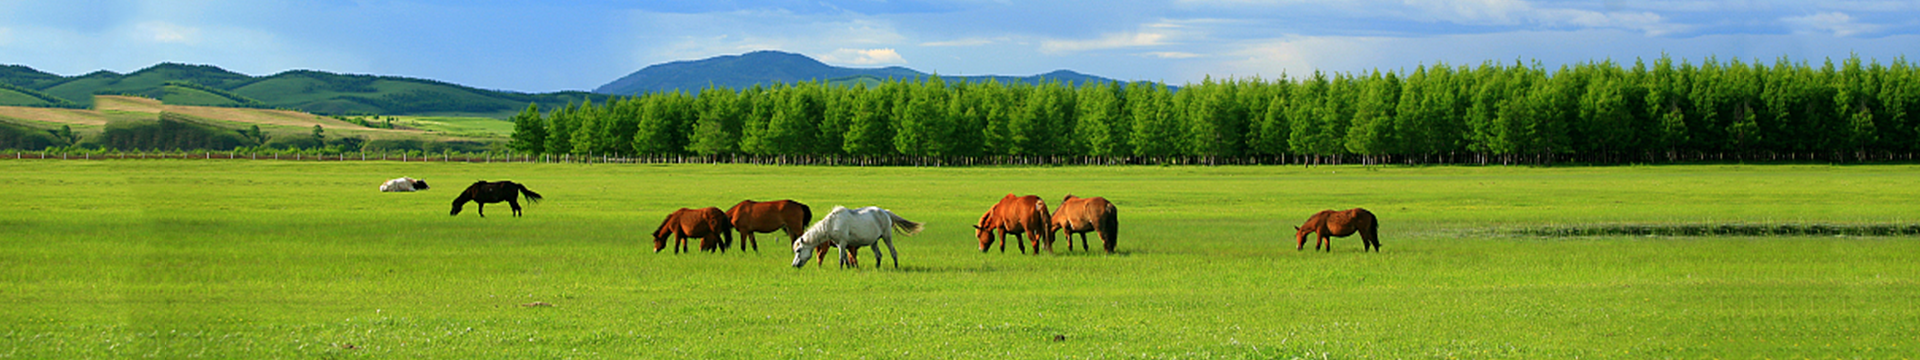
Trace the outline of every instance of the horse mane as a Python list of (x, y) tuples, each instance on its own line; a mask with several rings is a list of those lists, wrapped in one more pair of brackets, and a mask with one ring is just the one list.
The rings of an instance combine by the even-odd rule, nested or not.
[(837, 205), (817, 222), (807, 228), (796, 242), (802, 239), (808, 239), (815, 242), (807, 245), (817, 245), (820, 241), (828, 236), (828, 220), (837, 220), (836, 214), (846, 213), (847, 209), (843, 206)]
[(669, 227), (680, 214), (677, 210), (676, 212), (670, 213), (662, 222), (653, 234), (657, 240), (671, 234)]

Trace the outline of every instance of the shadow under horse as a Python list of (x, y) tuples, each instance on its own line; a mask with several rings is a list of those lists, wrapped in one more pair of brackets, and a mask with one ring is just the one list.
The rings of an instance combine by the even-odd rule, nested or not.
[(457, 215), (463, 210), (463, 206), (468, 202), (479, 202), (477, 213), (484, 217), (484, 205), (490, 203), (507, 202), (511, 207), (513, 216), (521, 216), (522, 209), (517, 200), (519, 195), (524, 193), (529, 202), (537, 203), (543, 196), (529, 190), (522, 185), (509, 181), (490, 182), (486, 181), (477, 181), (466, 189), (453, 201), (450, 216)]

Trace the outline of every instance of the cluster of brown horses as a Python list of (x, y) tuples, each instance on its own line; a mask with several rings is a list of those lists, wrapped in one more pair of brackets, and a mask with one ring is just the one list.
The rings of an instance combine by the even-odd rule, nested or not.
[(725, 212), (714, 206), (697, 209), (682, 208), (669, 214), (653, 233), (656, 253), (664, 249), (669, 235), (675, 239), (675, 252), (688, 251), (688, 239), (700, 238), (700, 251), (724, 251), (734, 242), (733, 232), (738, 231), (740, 235), (740, 250), (745, 251), (750, 245), (754, 251), (759, 251), (755, 233), (770, 233), (783, 230), (790, 238), (796, 238), (811, 220), (812, 211), (807, 205), (791, 200), (763, 202), (743, 200)]
[[(995, 241), (1000, 242), (1000, 249), (1004, 254), (1007, 235), (1013, 235), (1017, 246), (1022, 253), (1026, 253), (1027, 243), (1032, 243), (1033, 254), (1039, 254), (1043, 241), (1047, 251), (1051, 253), (1058, 232), (1064, 230), (1067, 235), (1068, 252), (1073, 249), (1072, 237), (1076, 234), (1080, 235), (1082, 249), (1092, 251), (1085, 233), (1095, 232), (1102, 241), (1106, 253), (1113, 253), (1118, 239), (1119, 224), (1117, 207), (1102, 197), (1080, 198), (1073, 195), (1066, 195), (1058, 209), (1050, 213), (1044, 201), (1036, 195), (1017, 196), (1013, 194), (1008, 194), (987, 211), (974, 226), (981, 252), (987, 252)], [(1026, 241), (1020, 240), (1024, 233)]]

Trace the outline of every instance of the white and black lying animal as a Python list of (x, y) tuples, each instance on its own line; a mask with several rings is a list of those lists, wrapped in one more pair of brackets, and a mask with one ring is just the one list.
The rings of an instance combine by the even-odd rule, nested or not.
[(428, 184), (422, 180), (418, 179), (412, 179), (407, 177), (403, 177), (390, 180), (382, 184), (379, 188), (381, 192), (409, 192), (427, 190), (429, 189)]

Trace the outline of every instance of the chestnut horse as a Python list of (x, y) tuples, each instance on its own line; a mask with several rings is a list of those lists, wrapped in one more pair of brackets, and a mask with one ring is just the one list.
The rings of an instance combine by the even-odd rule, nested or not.
[(1114, 252), (1117, 241), (1118, 227), (1117, 208), (1103, 197), (1079, 198), (1073, 195), (1067, 195), (1052, 216), (1049, 231), (1049, 239), (1054, 236), (1053, 231), (1065, 230), (1069, 251), (1073, 246), (1073, 235), (1079, 234), (1083, 249), (1091, 251), (1086, 236), (1086, 232), (1097, 232), (1098, 237), (1102, 239), (1105, 251), (1110, 254)]
[(1342, 211), (1324, 210), (1313, 215), (1301, 226), (1296, 227), (1297, 250), (1304, 250), (1305, 235), (1317, 232), (1316, 250), (1320, 250), (1324, 242), (1327, 251), (1331, 251), (1331, 242), (1329, 237), (1345, 237), (1359, 232), (1363, 241), (1363, 252), (1369, 249), (1377, 252), (1380, 245), (1378, 241), (1378, 223), (1376, 217), (1370, 212), (1360, 207)]
[(1026, 234), (1027, 239), (1032, 242), (1035, 255), (1039, 254), (1042, 239), (1046, 240), (1048, 252), (1052, 252), (1051, 245), (1053, 241), (1048, 223), (1050, 216), (1045, 204), (1038, 196), (1030, 195), (1018, 197), (1012, 194), (1008, 194), (983, 215), (974, 227), (982, 252), (987, 252), (995, 240), (997, 231), (1001, 250), (1004, 254), (1006, 235), (1013, 234), (1022, 253), (1026, 252), (1025, 242), (1021, 241), (1021, 234)]
[[(740, 249), (745, 252), (750, 241), (756, 253), (758, 249), (755, 233), (771, 233), (782, 230), (791, 239), (797, 239), (799, 234), (805, 231), (806, 224), (812, 221), (812, 212), (807, 205), (791, 200), (782, 200), (767, 202), (758, 202), (750, 200), (743, 200), (727, 211), (732, 225), (741, 238)], [(825, 253), (822, 248), (822, 257)]]
[(700, 209), (681, 208), (667, 216), (653, 234), (656, 254), (665, 247), (667, 236), (675, 237), (675, 254), (685, 250), (690, 252), (687, 242), (687, 238), (702, 238), (700, 249), (704, 251), (711, 251), (717, 248), (724, 253), (727, 243), (731, 242), (732, 228), (726, 214), (714, 206)]
[(520, 194), (524, 193), (529, 202), (536, 203), (543, 198), (538, 194), (531, 191), (522, 185), (509, 181), (492, 182), (482, 181), (477, 181), (466, 189), (453, 201), (450, 216), (459, 214), (466, 203), (471, 201), (479, 203), (478, 213), (484, 218), (484, 205), (490, 203), (506, 202), (510, 205), (513, 215), (517, 217), (521, 215), (521, 207), (516, 200)]

